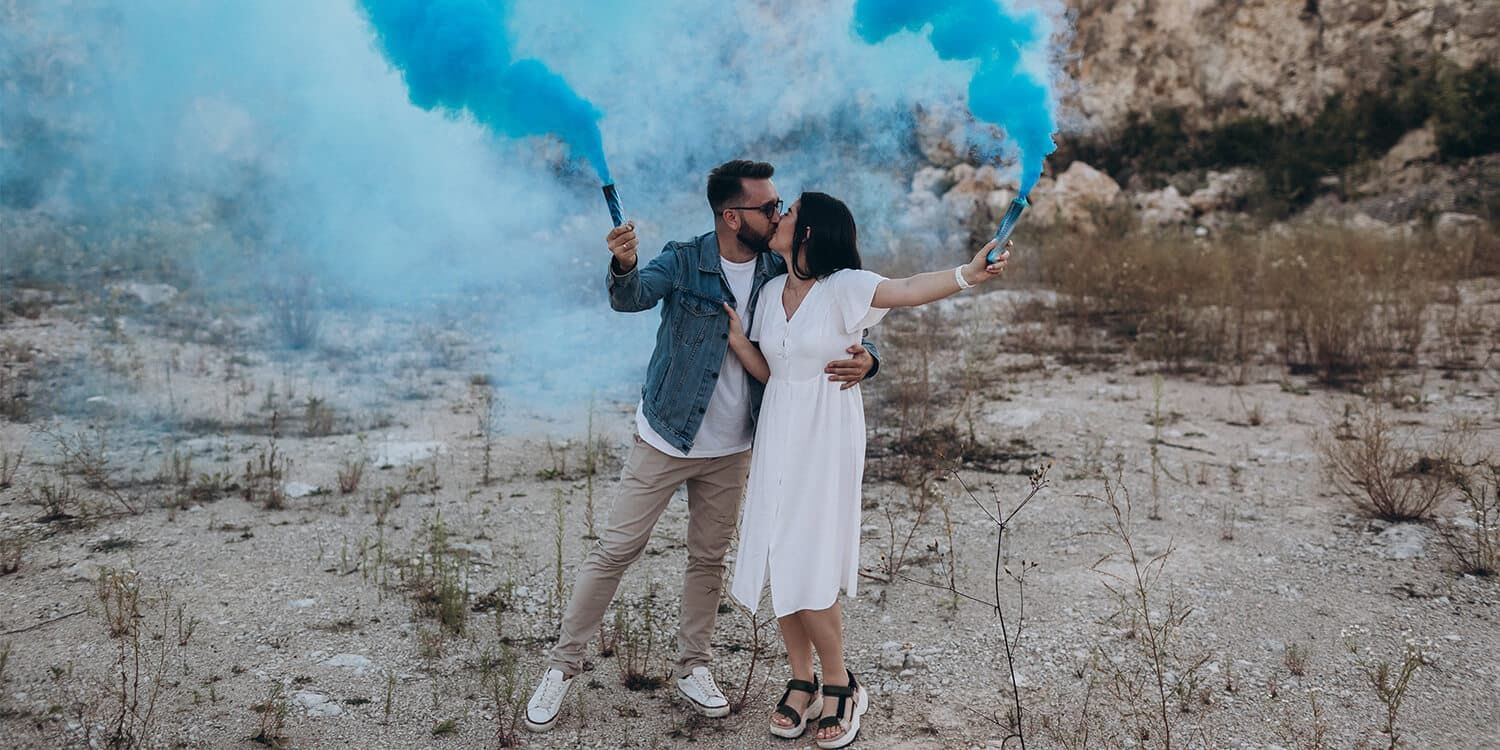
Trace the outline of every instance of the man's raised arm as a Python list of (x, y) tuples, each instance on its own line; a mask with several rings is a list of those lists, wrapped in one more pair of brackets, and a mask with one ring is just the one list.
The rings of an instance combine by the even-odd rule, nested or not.
[(637, 252), (638, 242), (632, 221), (612, 230), (605, 238), (612, 256), (607, 281), (611, 307), (619, 312), (637, 312), (651, 309), (672, 287), (672, 265), (675, 261), (675, 251), (670, 244), (655, 258), (643, 268), (639, 266)]

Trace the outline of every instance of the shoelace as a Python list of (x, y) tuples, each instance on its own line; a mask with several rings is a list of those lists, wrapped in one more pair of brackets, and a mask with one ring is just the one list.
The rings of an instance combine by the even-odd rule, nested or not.
[(702, 673), (693, 673), (690, 676), (694, 683), (706, 694), (711, 697), (720, 698), (724, 697), (722, 693), (712, 679), (710, 675)]
[(550, 706), (556, 703), (559, 698), (567, 681), (558, 681), (554, 682), (549, 679), (544, 689), (541, 703), (546, 706)]

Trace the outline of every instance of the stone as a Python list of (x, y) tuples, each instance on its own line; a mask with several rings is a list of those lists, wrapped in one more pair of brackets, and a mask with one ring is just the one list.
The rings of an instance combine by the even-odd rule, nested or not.
[(1438, 156), (1438, 148), (1432, 128), (1423, 127), (1407, 132), (1387, 153), (1380, 161), (1379, 169), (1384, 172), (1395, 172), (1415, 163), (1429, 161)]
[(885, 670), (898, 672), (905, 668), (906, 652), (901, 643), (894, 641), (886, 641), (881, 647), (880, 667)]
[(69, 582), (93, 582), (98, 580), (103, 567), (93, 562), (82, 562), (69, 566), (64, 572), (65, 580)]
[(1376, 535), (1374, 542), (1377, 553), (1383, 558), (1395, 560), (1406, 560), (1424, 557), (1427, 533), (1424, 527), (1418, 524), (1402, 523), (1393, 525)]
[(415, 463), (446, 452), (446, 444), (436, 441), (391, 441), (377, 444), (370, 457), (376, 468), (396, 467)]
[(314, 598), (305, 598), (303, 599), (295, 599), (288, 602), (288, 607), (295, 609), (306, 609), (315, 606), (317, 600)]
[(1193, 218), (1193, 208), (1174, 186), (1169, 185), (1163, 189), (1137, 195), (1134, 204), (1140, 221), (1145, 225), (1158, 227), (1187, 224)]
[(1081, 161), (1074, 161), (1049, 187), (1039, 183), (1032, 193), (1031, 207), (1022, 220), (1042, 226), (1052, 226), (1060, 224), (1086, 234), (1096, 231), (1097, 227), (1093, 216), (1094, 212), (1114, 202), (1122, 194), (1119, 185), (1106, 174)]
[(1484, 227), (1485, 221), (1481, 218), (1471, 214), (1455, 212), (1444, 212), (1438, 216), (1433, 225), (1435, 232), (1440, 240), (1451, 242), (1463, 241), (1470, 239), (1480, 232)]
[(341, 706), (335, 702), (331, 701), (327, 696), (320, 693), (303, 690), (293, 694), (292, 701), (302, 708), (309, 717), (323, 717), (336, 716), (343, 713)]
[(113, 294), (122, 298), (132, 298), (141, 304), (151, 307), (170, 302), (178, 296), (179, 292), (175, 287), (167, 284), (149, 284), (132, 281), (111, 284), (106, 288)]
[(1191, 193), (1186, 199), (1193, 211), (1200, 215), (1222, 210), (1237, 208), (1243, 200), (1257, 185), (1259, 178), (1256, 173), (1248, 169), (1237, 168), (1221, 172), (1212, 170), (1207, 173), (1205, 186)]
[(367, 657), (356, 654), (342, 653), (328, 658), (319, 663), (325, 666), (348, 669), (358, 673), (362, 673), (373, 668), (373, 662)]
[(324, 490), (319, 486), (301, 482), (289, 482), (284, 485), (283, 490), (286, 496), (293, 499), (316, 495), (323, 494)]

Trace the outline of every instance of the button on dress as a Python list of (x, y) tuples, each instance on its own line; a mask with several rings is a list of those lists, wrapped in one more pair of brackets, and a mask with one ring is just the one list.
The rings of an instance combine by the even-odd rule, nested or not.
[(828, 362), (849, 357), (845, 349), (860, 342), (862, 331), (878, 323), (888, 311), (871, 306), (876, 287), (885, 278), (866, 270), (844, 269), (816, 281), (789, 321), (781, 303), (786, 275), (767, 282), (748, 338), (758, 342), (770, 368), (754, 442), (750, 473), (743, 507), (731, 596), (754, 612), (768, 577), (773, 611), (779, 617), (802, 610), (823, 610), (835, 604), (841, 588), (853, 597), (857, 591), (862, 483), (866, 442), (861, 387), (843, 390), (822, 371)]

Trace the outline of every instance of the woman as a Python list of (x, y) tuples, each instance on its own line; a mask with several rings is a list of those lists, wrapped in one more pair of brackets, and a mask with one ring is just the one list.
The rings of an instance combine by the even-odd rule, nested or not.
[[(768, 575), (773, 603), (793, 675), (769, 722), (772, 734), (796, 738), (817, 718), (817, 746), (837, 749), (854, 741), (868, 696), (844, 664), (839, 590), (856, 595), (865, 427), (860, 389), (844, 389), (824, 378), (823, 369), (830, 356), (859, 341), (862, 331), (878, 323), (890, 308), (926, 304), (1001, 275), (1009, 252), (993, 265), (984, 263), (991, 241), (966, 266), (891, 280), (861, 269), (855, 222), (845, 204), (823, 193), (808, 192), (788, 210), (768, 244), (787, 261), (788, 273), (766, 283), (748, 337), (730, 306), (730, 345), (748, 373), (767, 385), (756, 431), (731, 594), (754, 612)], [(822, 665), (821, 701), (812, 662), (815, 648)]]

